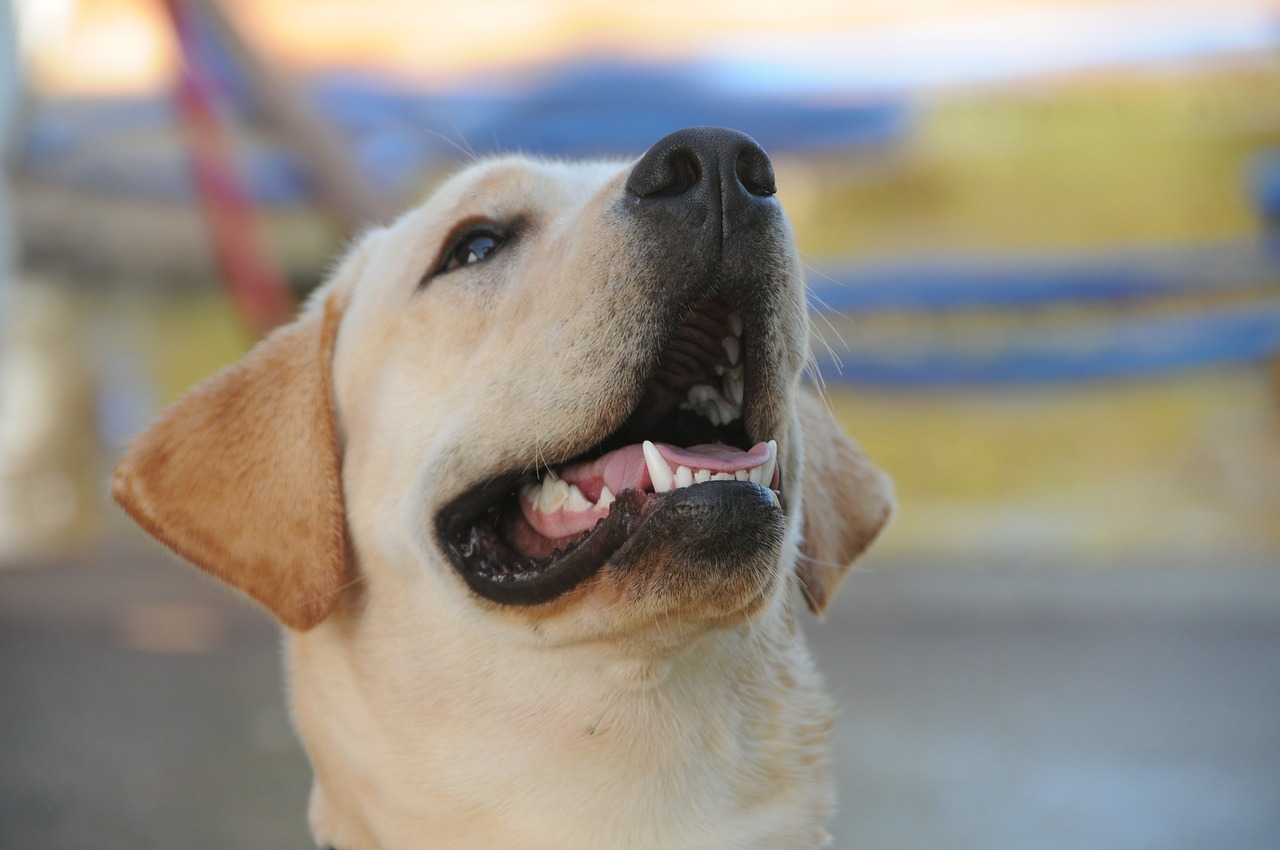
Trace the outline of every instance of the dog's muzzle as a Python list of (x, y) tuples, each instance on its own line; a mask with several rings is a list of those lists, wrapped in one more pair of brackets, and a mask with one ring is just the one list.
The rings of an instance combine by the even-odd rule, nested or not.
[(484, 481), (448, 505), (436, 520), (443, 543), (468, 584), (484, 597), (509, 604), (532, 604), (558, 597), (609, 562), (635, 561), (634, 551), (660, 536), (658, 526), (710, 536), (721, 553), (747, 557), (750, 550), (780, 546), (784, 502), (773, 432), (779, 421), (779, 401), (799, 367), (799, 357), (777, 314), (804, 310), (788, 300), (799, 288), (790, 233), (777, 200), (773, 166), (763, 149), (746, 134), (721, 128), (691, 128), (672, 133), (653, 145), (631, 169), (617, 205), (641, 248), (636, 261), (658, 316), (647, 351), (635, 360), (644, 384), (623, 420), (612, 432), (586, 435), (577, 452), (534, 471), (535, 457), (522, 469)]

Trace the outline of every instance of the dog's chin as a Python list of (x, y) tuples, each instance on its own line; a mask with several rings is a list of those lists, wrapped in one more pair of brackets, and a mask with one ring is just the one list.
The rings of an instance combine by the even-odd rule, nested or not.
[(601, 577), (610, 582), (624, 604), (638, 613), (717, 622), (753, 615), (767, 596), (776, 576), (786, 529), (785, 516), (770, 491), (751, 482), (713, 482), (668, 494), (654, 500), (645, 521), (606, 564)]
[(482, 599), (509, 606), (536, 606), (564, 598), (570, 592), (603, 582), (641, 607), (693, 607), (713, 619), (749, 609), (772, 584), (786, 530), (776, 443), (768, 434), (751, 434), (742, 411), (782, 409), (752, 396), (761, 380), (752, 381), (752, 371), (768, 372), (767, 357), (747, 358), (739, 345), (745, 332), (742, 318), (724, 301), (701, 302), (677, 323), (629, 414), (615, 427), (560, 462), (532, 471), (512, 471), (484, 479), (453, 499), (435, 517), (438, 541), (467, 585)]

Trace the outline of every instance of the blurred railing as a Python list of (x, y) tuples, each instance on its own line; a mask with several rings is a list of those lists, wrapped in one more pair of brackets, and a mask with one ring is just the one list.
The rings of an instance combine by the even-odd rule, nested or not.
[(818, 365), (827, 382), (906, 387), (1049, 383), (1131, 377), (1270, 358), (1280, 352), (1280, 237), (1224, 244), (1053, 256), (1022, 256), (991, 259), (957, 258), (906, 259), (828, 267), (811, 276), (812, 305), (821, 317)]

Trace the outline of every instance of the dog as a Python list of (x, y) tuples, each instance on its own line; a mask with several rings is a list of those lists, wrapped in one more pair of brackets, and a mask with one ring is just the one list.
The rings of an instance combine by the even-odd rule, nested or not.
[(821, 618), (848, 568), (884, 527), (893, 509), (891, 486), (800, 380), (810, 347), (802, 268), (767, 154), (748, 135), (720, 128), (691, 128), (667, 135), (634, 162), (565, 163), (504, 156), (469, 165), (392, 225), (364, 234), (295, 320), (163, 413), (127, 450), (114, 473), (113, 497), (144, 529), (185, 559), (260, 602), (284, 625), (291, 711), (314, 772), (308, 820), (317, 844), (337, 850), (795, 848), (824, 846), (834, 797), (829, 740), (834, 715), (793, 614), (804, 603)]

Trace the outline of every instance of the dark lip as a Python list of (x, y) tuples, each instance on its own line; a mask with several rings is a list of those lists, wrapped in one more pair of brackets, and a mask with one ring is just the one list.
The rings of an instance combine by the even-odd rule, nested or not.
[[(643, 531), (649, 532), (657, 514), (668, 519), (679, 514), (681, 503), (701, 502), (707, 490), (729, 491), (742, 500), (758, 501), (768, 490), (760, 485), (738, 481), (708, 482), (659, 494), (628, 489), (619, 493), (607, 516), (562, 554), (547, 560), (545, 567), (504, 573), (475, 568), (461, 539), (469, 534), (495, 533), (494, 529), (484, 529), (485, 514), (501, 501), (501, 495), (486, 503), (483, 495), (499, 490), (504, 483), (513, 488), (523, 475), (511, 474), (468, 492), (440, 512), (437, 522), (437, 531), (451, 560), (470, 588), (483, 598), (503, 605), (532, 606), (552, 601), (572, 590), (597, 573)], [(779, 517), (786, 514), (784, 498), (779, 494), (779, 501), (773, 510)]]
[[(513, 553), (498, 533), (498, 523), (504, 507), (517, 497), (517, 487), (530, 477), (527, 468), (499, 471), (453, 498), (437, 513), (435, 522), (437, 541), (468, 586), (481, 597), (500, 604), (530, 606), (552, 601), (597, 573), (638, 531), (654, 509), (667, 502), (681, 500), (698, 488), (750, 482), (708, 482), (659, 494), (649, 491), (624, 490), (617, 495), (608, 515), (558, 555), (537, 561)], [(627, 429), (621, 426), (617, 432), (550, 466), (559, 466), (593, 456), (613, 445)], [(502, 571), (502, 561), (490, 568), (474, 552), (479, 542), (502, 554), (507, 563), (525, 564), (525, 569)], [(741, 419), (731, 425), (749, 444), (753, 444)], [(786, 493), (778, 492), (779, 512), (786, 512)], [(757, 490), (769, 492), (758, 485), (749, 485)]]
[[(645, 494), (630, 489), (619, 494), (607, 515), (571, 549), (558, 557), (550, 558), (542, 568), (503, 573), (476, 567), (465, 550), (467, 545), (461, 538), (477, 534), (496, 534), (496, 528), (484, 528), (486, 508), (475, 509), (480, 493), (488, 488), (483, 487), (466, 495), (441, 512), (437, 528), (446, 551), (468, 585), (480, 596), (501, 604), (529, 606), (550, 601), (569, 591), (597, 572), (632, 535), (645, 515), (648, 501)], [(511, 489), (522, 476), (505, 476)], [(497, 507), (504, 497), (500, 495), (488, 504)]]

